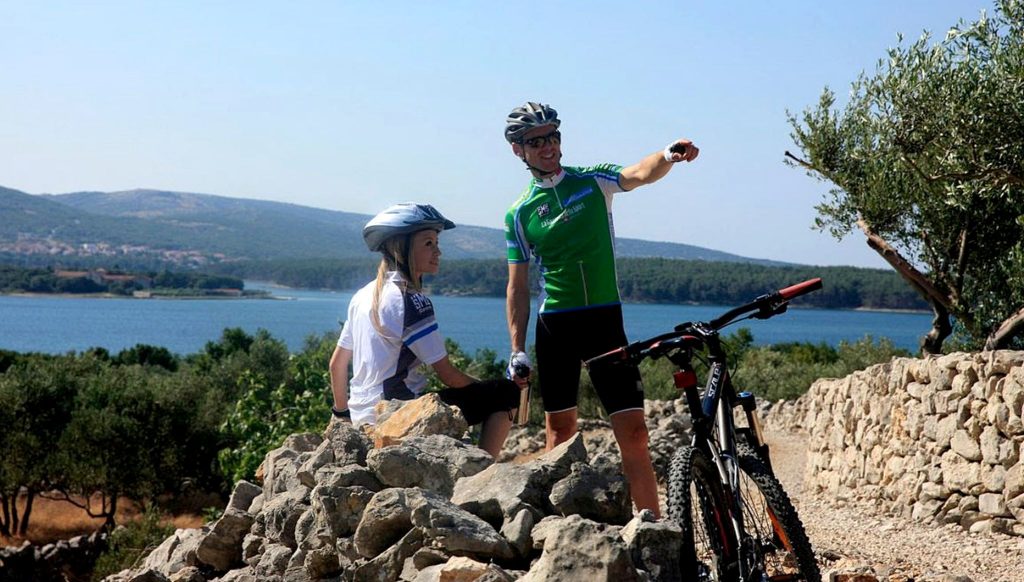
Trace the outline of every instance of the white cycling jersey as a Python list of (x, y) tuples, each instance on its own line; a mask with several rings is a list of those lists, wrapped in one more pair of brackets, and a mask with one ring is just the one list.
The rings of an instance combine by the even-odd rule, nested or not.
[(354, 295), (349, 305), (347, 318), (340, 335), (337, 345), (353, 352), (353, 377), (350, 383), (350, 395), (348, 403), (354, 424), (374, 424), (376, 420), (374, 406), (382, 399), (412, 399), (419, 395), (426, 386), (427, 379), (418, 368), (423, 364), (432, 365), (447, 355), (443, 338), (439, 332), (432, 304), (427, 295), (407, 289), (407, 284), (398, 273), (391, 272), (382, 290), (379, 311), (383, 335), (374, 326), (370, 315), (376, 281), (371, 281)]

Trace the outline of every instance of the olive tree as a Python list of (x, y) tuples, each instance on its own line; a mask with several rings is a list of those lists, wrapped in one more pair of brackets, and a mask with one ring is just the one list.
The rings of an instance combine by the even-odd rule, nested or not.
[(817, 105), (789, 118), (801, 156), (786, 152), (790, 164), (805, 168), (810, 175), (834, 185), (818, 208), (817, 227), (840, 239), (859, 227), (870, 245), (930, 304), (935, 315), (932, 330), (922, 340), (922, 351), (936, 354), (952, 331), (951, 315), (970, 343), (990, 349), (1021, 345), (1024, 332), (1024, 43), (1024, 4), (1019, 0), (1000, 0), (992, 17), (983, 13), (975, 23), (961, 22), (935, 43), (927, 32), (912, 44), (890, 49), (871, 75), (863, 73), (854, 83), (846, 108), (839, 107), (834, 93), (826, 88)]
[(113, 526), (119, 501), (121, 497), (147, 503), (162, 493), (173, 492), (185, 481), (203, 480), (213, 471), (219, 440), (218, 426), (221, 412), (214, 398), (199, 385), (188, 382), (188, 376), (171, 374), (159, 367), (132, 365), (128, 366), (104, 366), (88, 377), (74, 398), (72, 415), (57, 444), (61, 479), (53, 484), (54, 491), (61, 498), (83, 509), (92, 517), (104, 518), (108, 527)]
[(92, 357), (61, 356), (55, 357), (37, 354), (28, 354), (14, 358), (12, 364), (0, 376), (0, 534), (7, 536), (17, 535), (24, 536), (27, 532), (35, 499), (53, 487), (60, 478), (60, 470), (56, 461), (58, 439), (71, 420), (74, 397), (82, 384), (100, 364)]

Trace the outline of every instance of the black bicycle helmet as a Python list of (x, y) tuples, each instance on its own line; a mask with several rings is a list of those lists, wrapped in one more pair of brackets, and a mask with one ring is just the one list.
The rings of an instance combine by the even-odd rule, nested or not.
[(413, 233), (425, 229), (432, 228), (438, 231), (455, 228), (455, 224), (443, 216), (431, 205), (411, 203), (400, 203), (392, 206), (379, 213), (364, 226), (362, 233), (364, 240), (371, 251), (381, 251), (386, 240), (396, 235)]
[(557, 129), (560, 125), (556, 110), (547, 105), (532, 102), (528, 102), (524, 105), (516, 108), (506, 118), (505, 137), (510, 144), (521, 143), (524, 134), (535, 128), (543, 126), (550, 125)]

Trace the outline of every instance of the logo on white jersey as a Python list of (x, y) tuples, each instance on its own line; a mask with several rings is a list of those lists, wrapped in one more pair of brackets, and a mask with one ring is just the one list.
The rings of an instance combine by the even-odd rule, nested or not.
[(410, 294), (410, 298), (414, 306), (419, 313), (423, 313), (428, 310), (432, 309), (432, 305), (427, 297), (419, 293)]

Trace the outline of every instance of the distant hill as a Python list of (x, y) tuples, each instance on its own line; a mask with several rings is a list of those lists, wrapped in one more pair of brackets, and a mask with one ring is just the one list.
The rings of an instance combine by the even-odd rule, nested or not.
[[(120, 192), (78, 192), (55, 195), (33, 195), (0, 186), (0, 254), (11, 255), (48, 251), (51, 255), (70, 257), (83, 252), (82, 244), (101, 244), (132, 247), (137, 252), (157, 253), (171, 261), (178, 253), (191, 252), (210, 262), (241, 259), (334, 258), (365, 257), (367, 253), (361, 239), (361, 229), (371, 216), (282, 203), (202, 194), (140, 189)], [(617, 242), (618, 254), (625, 257), (651, 257), (780, 265), (787, 263), (745, 257), (690, 245), (619, 238)], [(445, 235), (445, 253), (451, 259), (495, 258), (505, 256), (505, 243), (501, 229), (462, 225)], [(117, 252), (131, 253), (131, 248)], [(59, 247), (58, 242), (71, 247)]]

